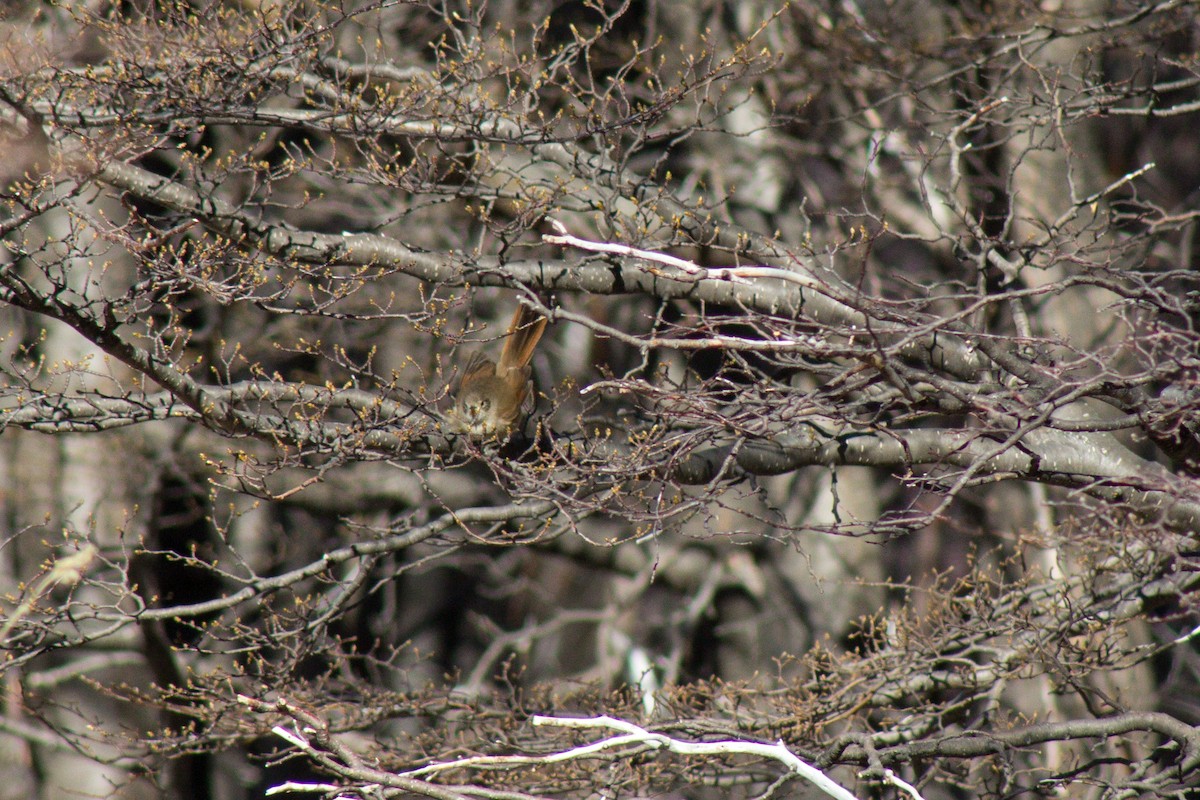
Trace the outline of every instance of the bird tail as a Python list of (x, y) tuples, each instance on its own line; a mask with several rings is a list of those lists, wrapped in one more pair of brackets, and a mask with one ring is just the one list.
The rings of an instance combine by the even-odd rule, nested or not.
[(511, 369), (523, 369), (528, 365), (548, 323), (547, 318), (524, 305), (518, 305), (511, 321), (496, 370), (501, 376)]

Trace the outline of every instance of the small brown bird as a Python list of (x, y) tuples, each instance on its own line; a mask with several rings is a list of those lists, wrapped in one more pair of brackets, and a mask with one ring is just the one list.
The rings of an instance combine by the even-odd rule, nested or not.
[(522, 304), (517, 309), (510, 323), (498, 363), (493, 362), (477, 353), (471, 358), (463, 372), (452, 407), (447, 415), (452, 431), (477, 439), (495, 436), (505, 437), (521, 424), (530, 409), (530, 360), (549, 320)]

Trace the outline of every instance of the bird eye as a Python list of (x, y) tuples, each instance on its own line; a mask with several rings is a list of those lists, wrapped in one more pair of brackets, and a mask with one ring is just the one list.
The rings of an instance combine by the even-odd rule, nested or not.
[(480, 404), (480, 409), (485, 411), (491, 408), (491, 403), (490, 399), (483, 399)]

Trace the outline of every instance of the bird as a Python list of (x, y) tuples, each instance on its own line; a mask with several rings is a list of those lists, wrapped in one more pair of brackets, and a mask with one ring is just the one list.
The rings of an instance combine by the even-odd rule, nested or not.
[(447, 415), (451, 432), (465, 435), (470, 439), (506, 438), (523, 422), (532, 406), (530, 393), (531, 359), (548, 323), (548, 319), (525, 305), (519, 305), (510, 322), (498, 362), (494, 362), (478, 352), (469, 360), (454, 395), (454, 401)]

